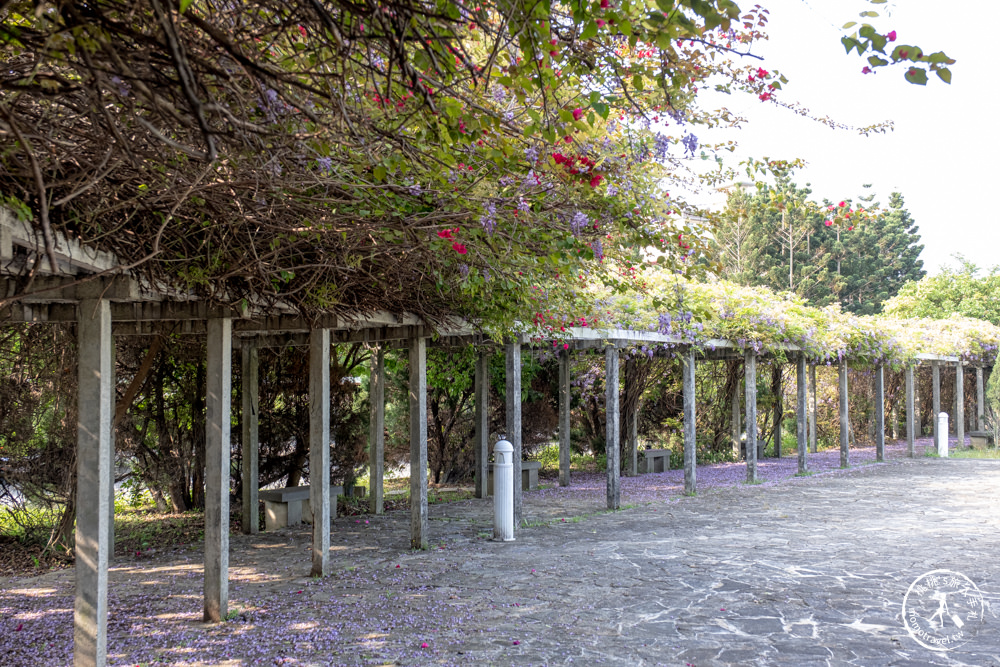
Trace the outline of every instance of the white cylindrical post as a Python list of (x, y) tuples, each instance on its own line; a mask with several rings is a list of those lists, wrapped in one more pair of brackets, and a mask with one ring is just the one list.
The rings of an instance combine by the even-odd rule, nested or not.
[(939, 457), (943, 458), (947, 458), (949, 453), (948, 444), (948, 424), (949, 418), (948, 414), (944, 412), (940, 412), (937, 419), (938, 433), (937, 448)]
[(512, 457), (514, 448), (512, 444), (505, 440), (500, 440), (494, 447), (493, 481), (494, 515), (494, 541), (514, 541), (514, 482)]

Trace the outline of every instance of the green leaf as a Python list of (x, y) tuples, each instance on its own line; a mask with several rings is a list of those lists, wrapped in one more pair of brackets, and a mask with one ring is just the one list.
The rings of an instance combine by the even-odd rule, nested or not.
[(946, 83), (949, 84), (951, 83), (951, 73), (949, 69), (945, 68), (942, 68), (936, 71), (939, 78)]
[(874, 11), (869, 10), (860, 13), (859, 16), (864, 17), (870, 17), (875, 18), (879, 16), (879, 13)]
[(593, 38), (597, 36), (598, 31), (598, 27), (594, 21), (588, 21), (583, 30), (580, 36), (580, 40), (588, 40)]
[(906, 72), (905, 77), (908, 82), (919, 85), (926, 85), (927, 81), (927, 73), (924, 69), (912, 67)]
[(635, 74), (632, 79), (632, 83), (634, 88), (639, 91), (643, 91), (644, 87), (643, 77), (639, 74)]
[(854, 21), (851, 21), (846, 23), (842, 26), (842, 29), (848, 29), (858, 24)]
[(875, 67), (884, 66), (888, 64), (888, 61), (884, 59), (873, 55), (868, 58), (868, 62)]
[(865, 39), (870, 39), (876, 35), (877, 33), (874, 28), (874, 27), (868, 24), (865, 24), (859, 29), (858, 34)]
[(179, 12), (182, 14), (190, 7), (194, 0), (180, 0), (179, 8)]
[(374, 167), (373, 173), (374, 177), (377, 182), (382, 182), (386, 179), (387, 172), (386, 168), (382, 165), (378, 165)]
[(860, 48), (861, 45), (859, 41), (853, 38), (845, 36), (840, 39), (845, 48), (848, 55), (856, 48), (860, 49), (859, 50), (859, 54), (861, 53)]
[(609, 105), (602, 103), (596, 103), (592, 104), (593, 108), (600, 116), (606, 120), (608, 118), (610, 111)]

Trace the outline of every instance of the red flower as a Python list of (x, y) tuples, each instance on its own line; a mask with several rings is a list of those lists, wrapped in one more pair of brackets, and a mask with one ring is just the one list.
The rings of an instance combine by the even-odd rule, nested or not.
[(828, 227), (832, 225), (832, 221), (830, 220), (826, 220), (824, 224)]
[(560, 153), (553, 153), (552, 156), (554, 161), (558, 164), (562, 164), (567, 162), (567, 158)]
[(606, 21), (605, 21), (601, 19), (596, 19), (596, 23), (598, 27), (603, 27), (606, 25)]
[(597, 174), (590, 181), (590, 187), (594, 188), (598, 186), (603, 179), (603, 175)]
[(564, 137), (564, 142), (567, 143), (568, 143), (572, 142), (572, 138), (568, 135)]
[(843, 201), (842, 200), (839, 204), (839, 207), (844, 208), (842, 207), (846, 207), (846, 203)]
[(582, 108), (577, 108), (573, 110), (572, 114), (575, 121), (579, 121), (583, 114), (583, 112)]
[(307, 35), (307, 31), (306, 30), (303, 26), (299, 25), (298, 28), (302, 36), (306, 36)]
[(606, 10), (609, 6), (609, 0), (601, 0), (600, 7)]
[(440, 231), (437, 234), (440, 238), (445, 239), (452, 239), (452, 232), (449, 228), (444, 230)]
[(465, 245), (455, 242), (457, 243), (453, 243), (452, 248), (459, 254), (467, 254), (467, 249)]
[(550, 56), (554, 58), (554, 57), (558, 56), (558, 51), (554, 50), (553, 50), (549, 52)]
[(891, 42), (895, 41), (897, 36), (895, 30), (889, 32), (886, 36), (887, 41)]
[(848, 229), (848, 231), (852, 231), (853, 230), (853, 226), (849, 226)]
[(768, 101), (772, 98), (772, 94), (770, 92), (766, 92), (759, 95), (759, 99), (762, 101)]

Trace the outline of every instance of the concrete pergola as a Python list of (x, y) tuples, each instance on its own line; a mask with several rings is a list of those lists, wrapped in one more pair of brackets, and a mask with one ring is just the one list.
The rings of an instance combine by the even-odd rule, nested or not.
[[(130, 276), (116, 275), (116, 258), (56, 234), (56, 268), (49, 265), (42, 240), (33, 227), (0, 209), (0, 274), (7, 296), (17, 295), (25, 268), (35, 267), (31, 294), (0, 311), (2, 323), (77, 323), (79, 356), (79, 409), (77, 465), (76, 592), (74, 615), (74, 664), (83, 667), (106, 664), (108, 565), (113, 549), (113, 496), (114, 336), (175, 332), (206, 337), (206, 412), (204, 620), (221, 622), (228, 612), (231, 367), (234, 348), (240, 351), (242, 394), (242, 471), (245, 480), (257, 479), (257, 371), (260, 347), (296, 345), (309, 347), (310, 471), (327, 471), (310, 477), (313, 540), (310, 575), (328, 575), (331, 515), (329, 461), (331, 344), (360, 342), (372, 344), (370, 461), (372, 506), (375, 513), (383, 513), (385, 348), (405, 347), (409, 355), (411, 548), (427, 548), (429, 538), (427, 503), (427, 344), (479, 345), (475, 370), (475, 496), (486, 499), (490, 442), (487, 419), (489, 353), (502, 344), (506, 359), (506, 437), (514, 446), (513, 479), (521, 480), (521, 355), (526, 337), (494, 342), (460, 322), (435, 331), (413, 315), (386, 313), (345, 318), (330, 316), (312, 322), (278, 308), (235, 311), (152, 286)], [(741, 359), (746, 373), (744, 407), (741, 414), (738, 391), (732, 406), (734, 443), (739, 448), (740, 423), (757, 424), (756, 365), (762, 354), (721, 339), (694, 346), (676, 336), (636, 331), (575, 328), (567, 334), (568, 349), (559, 352), (559, 485), (570, 486), (570, 360), (575, 351), (604, 350), (606, 379), (607, 509), (620, 508), (620, 433), (619, 368), (622, 349), (656, 345), (679, 356), (683, 366), (684, 492), (696, 493), (695, 373), (698, 361)], [(782, 350), (796, 365), (798, 471), (807, 471), (807, 448), (816, 451), (815, 367), (797, 347), (784, 346)], [(924, 356), (918, 361), (931, 363), (934, 375), (934, 411), (940, 412), (940, 365), (953, 365), (957, 368), (958, 432), (963, 437), (962, 365), (957, 358)], [(841, 463), (849, 464), (847, 364), (840, 363)], [(883, 368), (876, 368), (876, 459), (883, 460), (884, 440)], [(257, 532), (257, 483), (243, 483), (243, 530)], [(908, 455), (912, 456), (915, 430), (912, 365), (906, 371)], [(747, 482), (758, 482), (756, 428), (747, 428)], [(636, 473), (637, 446), (635, 414), (627, 417), (632, 473)], [(523, 492), (519, 482), (514, 485), (515, 526), (521, 525)], [(983, 414), (983, 369), (977, 366), (977, 401)]]

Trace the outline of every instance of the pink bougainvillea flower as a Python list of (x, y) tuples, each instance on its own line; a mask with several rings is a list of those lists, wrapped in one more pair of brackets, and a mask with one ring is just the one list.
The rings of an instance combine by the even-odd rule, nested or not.
[(583, 112), (582, 108), (577, 108), (572, 111), (572, 114), (575, 121), (577, 121), (582, 117), (583, 113)]
[(598, 27), (603, 27), (606, 25), (606, 21), (605, 21), (601, 19), (596, 19), (596, 23)]
[(397, 569), (401, 567), (402, 566), (398, 564), (395, 566)]
[(831, 220), (827, 220), (823, 223), (826, 224), (824, 225), (828, 227), (832, 225), (832, 221)]
[(553, 57), (553, 58), (558, 56), (558, 51), (556, 50), (551, 50), (549, 53), (550, 56)]
[(871, 72), (873, 71), (870, 67), (866, 66), (862, 69), (862, 73), (865, 74), (873, 73)]
[(887, 41), (892, 42), (896, 40), (897, 35), (895, 30), (888, 32), (886, 36)]
[(844, 201), (842, 201), (837, 205), (842, 208), (846, 207), (846, 202)]
[(15, 631), (20, 632), (18, 631), (22, 631), (23, 627), (23, 622), (16, 627)]
[(564, 142), (567, 143), (568, 143), (572, 142), (572, 138), (568, 135), (564, 137)]
[(852, 231), (853, 229), (853, 225), (848, 227), (848, 231)]
[(513, 645), (519, 645), (520, 642), (517, 640), (513, 640)]
[(445, 239), (452, 239), (452, 232), (449, 228), (438, 232), (437, 234), (440, 238)]
[(560, 153), (553, 153), (552, 156), (554, 161), (558, 164), (562, 164), (567, 162), (567, 158)]
[(429, 644), (426, 642), (422, 642), (420, 648), (424, 649), (429, 648)]
[(453, 243), (452, 248), (459, 254), (465, 254), (468, 252), (466, 246), (463, 244), (457, 243)]
[(603, 179), (603, 175), (597, 174), (590, 181), (590, 187), (593, 188), (597, 187)]
[(302, 36), (306, 36), (307, 32), (305, 28), (303, 26), (299, 25), (298, 28)]

